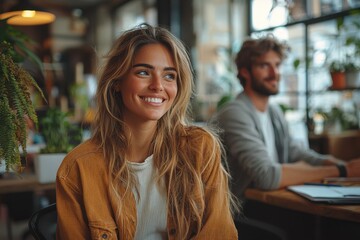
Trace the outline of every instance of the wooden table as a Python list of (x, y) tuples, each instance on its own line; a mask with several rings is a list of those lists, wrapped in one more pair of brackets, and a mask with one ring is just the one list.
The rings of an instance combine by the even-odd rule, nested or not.
[(360, 205), (334, 205), (315, 203), (285, 189), (270, 191), (264, 191), (252, 189), (248, 189), (245, 194), (247, 200), (244, 206), (244, 214), (251, 219), (253, 219), (276, 226), (285, 231), (289, 240), (337, 240), (341, 239), (352, 240), (360, 240)]
[(4, 194), (18, 192), (33, 191), (35, 192), (45, 190), (55, 190), (55, 182), (51, 183), (47, 183), (43, 184), (38, 182), (35, 176), (35, 175), (30, 174), (28, 175), (21, 175), (14, 178), (8, 179), (0, 179), (0, 194)]
[(245, 194), (246, 198), (252, 200), (258, 201), (267, 204), (279, 207), (293, 210), (307, 213), (319, 216), (333, 218), (343, 220), (351, 221), (360, 223), (360, 205), (334, 205), (314, 203), (296, 194), (285, 189), (278, 190), (272, 191), (264, 191), (253, 189), (248, 189)]

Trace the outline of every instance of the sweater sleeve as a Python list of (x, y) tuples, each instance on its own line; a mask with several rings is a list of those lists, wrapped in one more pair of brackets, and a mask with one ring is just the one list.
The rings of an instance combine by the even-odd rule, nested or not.
[(301, 160), (303, 160), (308, 163), (312, 165), (322, 165), (324, 161), (324, 160), (332, 158), (332, 156), (328, 155), (323, 155), (318, 153), (311, 149), (307, 148), (305, 148), (296, 142), (294, 140), (290, 139), (289, 150), (289, 162), (295, 162)]
[(235, 187), (241, 189), (235, 189), (234, 193), (238, 195), (250, 185), (256, 188), (268, 190), (278, 188), (281, 174), (281, 165), (275, 161), (271, 160), (264, 142), (260, 133), (261, 130), (257, 128), (255, 121), (254, 114), (246, 104), (241, 102), (233, 102), (224, 107), (217, 115), (212, 123), (218, 125), (222, 131), (222, 138), (228, 154), (227, 158)]

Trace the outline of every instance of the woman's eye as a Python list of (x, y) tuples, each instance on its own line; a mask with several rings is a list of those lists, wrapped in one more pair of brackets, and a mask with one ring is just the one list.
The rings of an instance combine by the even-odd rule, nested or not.
[(147, 71), (143, 70), (139, 71), (137, 71), (136, 74), (142, 76), (147, 76), (148, 75)]
[(166, 79), (171, 80), (176, 80), (176, 74), (172, 73), (168, 73), (170, 74), (166, 74), (165, 77)]

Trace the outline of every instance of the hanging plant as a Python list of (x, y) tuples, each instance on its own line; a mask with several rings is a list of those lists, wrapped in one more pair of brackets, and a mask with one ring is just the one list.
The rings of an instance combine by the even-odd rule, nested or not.
[(34, 43), (24, 34), (20, 31), (12, 27), (6, 23), (7, 19), (0, 20), (0, 117), (1, 121), (0, 128), (0, 161), (2, 158), (5, 162), (7, 172), (11, 169), (21, 171), (21, 153), (26, 158), (27, 124), (27, 118), (34, 122), (37, 127), (38, 121), (36, 113), (30, 97), (30, 89), (33, 88), (40, 92), (42, 97), (45, 99), (43, 94), (37, 83), (29, 73), (21, 67), (20, 63), (26, 58), (33, 60), (41, 67), (41, 63), (37, 56), (25, 45)]

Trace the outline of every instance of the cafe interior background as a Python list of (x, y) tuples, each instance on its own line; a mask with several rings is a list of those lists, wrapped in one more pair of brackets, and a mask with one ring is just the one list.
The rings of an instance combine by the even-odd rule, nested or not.
[[(243, 40), (250, 35), (255, 37), (271, 33), (280, 39), (288, 42), (292, 50), (283, 67), (280, 93), (272, 98), (273, 102), (280, 104), (289, 123), (291, 132), (302, 144), (307, 145), (321, 153), (330, 153), (340, 158), (348, 159), (360, 156), (360, 63), (360, 1), (355, 0), (186, 0), (34, 0), (0, 0), (0, 13), (2, 14), (25, 3), (35, 6), (55, 15), (55, 19), (50, 23), (38, 25), (12, 25), (25, 33), (37, 43), (33, 50), (43, 62), (43, 71), (30, 63), (23, 63), (23, 67), (30, 72), (44, 92), (48, 102), (42, 101), (34, 91), (32, 99), (40, 120), (50, 108), (56, 108), (69, 114), (71, 123), (82, 128), (82, 140), (88, 138), (90, 134), (89, 125), (92, 120), (98, 69), (114, 40), (124, 30), (143, 22), (167, 27), (184, 42), (188, 48), (194, 68), (196, 92), (192, 99), (193, 119), (196, 124), (204, 124), (221, 105), (242, 90), (237, 78), (233, 60)], [(16, 206), (17, 196), (9, 201), (4, 194), (0, 194), (1, 207), (0, 212), (0, 239), (9, 239), (8, 230), (14, 235), (23, 234), (16, 226), (27, 228), (24, 224), (30, 212), (42, 201), (49, 202), (54, 201), (54, 194), (44, 191), (37, 194), (36, 201), (33, 195), (24, 194), (23, 198), (29, 197), (29, 206)], [(41, 128), (29, 132), (28, 148), (29, 160), (22, 174), (36, 174), (31, 158), (36, 158), (44, 144)], [(336, 63), (343, 63), (354, 67), (345, 71), (346, 79), (340, 85), (333, 83), (331, 67)], [(0, 164), (0, 171), (4, 179), (4, 164)]]

